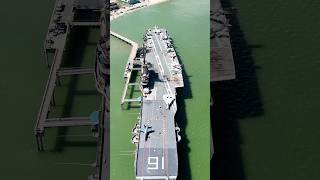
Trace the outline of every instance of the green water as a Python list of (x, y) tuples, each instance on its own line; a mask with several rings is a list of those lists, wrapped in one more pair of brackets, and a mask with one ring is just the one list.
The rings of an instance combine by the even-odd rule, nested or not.
[[(259, 1), (241, 0), (232, 0), (232, 6), (240, 10), (238, 17), (239, 24), (232, 27), (234, 32), (233, 37), (238, 43), (235, 50), (236, 52), (238, 80), (234, 83), (228, 83), (235, 89), (231, 90), (226, 87), (218, 88), (219, 95), (225, 95), (217, 100), (225, 107), (220, 107), (221, 112), (228, 113), (223, 118), (221, 113), (218, 118), (226, 122), (217, 122), (219, 128), (217, 149), (222, 157), (218, 157), (216, 166), (223, 164), (216, 172), (217, 179), (262, 180), (280, 179), (285, 180), (314, 180), (320, 178), (320, 145), (319, 141), (320, 133), (319, 109), (320, 105), (319, 97), (320, 87), (319, 81), (320, 65), (319, 43), (320, 37), (319, 30), (320, 26), (319, 15), (320, 2), (312, 0), (300, 1), (288, 1), (266, 0)], [(232, 19), (233, 23), (238, 20)]]
[[(43, 44), (54, 2), (53, 0), (32, 0), (30, 1), (7, 1), (2, 4), (0, 8), (1, 25), (0, 36), (0, 109), (1, 120), (0, 133), (1, 148), (0, 179), (7, 179), (18, 180), (23, 179), (46, 180), (81, 179), (85, 180), (92, 171), (92, 167), (86, 165), (94, 162), (96, 149), (95, 140), (91, 137), (69, 137), (63, 138), (64, 134), (73, 135), (91, 135), (90, 128), (73, 128), (47, 131), (45, 138), (46, 151), (41, 153), (37, 152), (33, 130), (49, 71), (46, 67), (45, 61), (42, 55), (43, 49)], [(52, 116), (90, 115), (88, 114), (100, 107), (100, 97), (94, 93), (95, 88), (93, 78), (88, 76), (81, 77), (64, 78), (62, 82), (62, 86), (58, 88), (56, 95), (57, 104), (53, 111)], [(88, 34), (88, 41), (84, 38), (77, 42), (78, 45), (85, 41), (92, 44), (85, 47), (77, 46), (79, 49), (74, 51), (68, 50), (67, 51), (73, 61), (67, 61), (66, 65), (74, 63), (87, 67), (93, 65), (95, 55), (96, 31), (93, 31)], [(78, 54), (77, 50), (83, 53), (80, 57), (71, 55)], [(83, 165), (69, 165), (64, 163), (74, 163)], [(80, 64), (79, 58), (84, 59)]]
[[(209, 98), (209, 57), (209, 1), (174, 0), (123, 16), (111, 23), (111, 30), (125, 36), (134, 41), (141, 43), (145, 30), (155, 25), (166, 28), (172, 37), (184, 67), (186, 78), (186, 86), (178, 102), (180, 108), (176, 118), (182, 130), (182, 136), (183, 140), (179, 144), (179, 177), (184, 180), (193, 179), (197, 179), (202, 180), (209, 179), (209, 160), (210, 154), (209, 147)], [(135, 150), (135, 146), (130, 142), (131, 136), (131, 130), (137, 119), (139, 108), (132, 108), (129, 110), (121, 110), (120, 105), (120, 99), (124, 84), (123, 75), (124, 68), (131, 48), (113, 37), (111, 40), (111, 130), (111, 180), (134, 179), (134, 156), (131, 152)]]
[[(314, 0), (298, 1), (286, 1), (264, 0), (255, 2), (247, 0), (234, 0), (232, 5), (240, 10), (238, 15), (241, 29), (249, 47), (252, 59), (249, 63), (249, 75), (254, 74), (253, 80), (245, 73), (241, 73), (239, 82), (233, 91), (232, 101), (242, 105), (241, 111), (233, 110), (238, 113), (231, 123), (227, 123), (221, 131), (227, 130), (224, 135), (230, 138), (222, 142), (228, 146), (223, 153), (229, 156), (229, 162), (221, 162), (226, 173), (221, 175), (219, 179), (256, 180), (280, 179), (285, 180), (312, 180), (319, 179), (320, 146), (318, 140), (320, 136), (318, 112), (320, 87), (317, 78), (320, 71), (318, 47), (320, 22), (318, 12), (320, 2)], [(58, 164), (74, 162), (87, 164), (93, 162), (96, 148), (90, 144), (90, 140), (80, 143), (84, 138), (76, 138), (63, 146), (62, 150), (55, 150), (57, 131), (50, 131), (46, 136), (48, 151), (43, 153), (36, 152), (33, 130), (35, 120), (43, 93), (48, 74), (44, 60), (41, 55), (43, 42), (54, 0), (33, 0), (31, 1), (20, 1), (17, 7), (17, 1), (5, 1), (0, 8), (1, 21), (0, 40), (0, 103), (1, 125), (0, 129), (1, 151), (1, 179), (42, 179), (51, 180), (62, 179), (86, 179), (92, 168), (87, 166), (75, 166)], [(189, 142), (188, 146), (190, 150), (188, 157), (193, 179), (208, 179), (200, 174), (208, 171), (201, 165), (207, 158), (206, 148), (196, 145), (207, 142), (207, 136), (199, 132), (207, 132), (205, 124), (207, 107), (206, 100), (209, 96), (206, 91), (207, 84), (205, 79), (208, 73), (201, 70), (210, 64), (198, 60), (207, 57), (209, 41), (205, 34), (209, 32), (209, 28), (198, 28), (207, 25), (207, 10), (196, 11), (207, 6), (207, 2), (202, 3), (189, 1), (174, 0), (171, 2), (159, 5), (120, 18), (111, 26), (115, 31), (125, 35), (134, 40), (140, 42), (145, 28), (156, 24), (167, 28), (174, 38), (191, 86), (192, 98), (185, 99), (187, 118), (186, 134)], [(130, 142), (130, 131), (136, 119), (138, 110), (121, 111), (119, 106), (120, 96), (123, 86), (122, 73), (130, 48), (116, 40), (111, 40), (112, 65), (119, 68), (111, 71), (118, 76), (112, 76), (112, 82), (119, 80), (120, 84), (114, 84), (116, 88), (112, 90), (111, 103), (115, 105), (111, 116), (116, 118), (112, 123), (112, 128), (121, 125), (123, 132), (111, 130), (119, 138), (112, 147), (112, 176), (121, 179), (133, 179), (133, 156), (122, 156), (120, 151), (131, 151), (135, 148)], [(78, 80), (79, 88), (93, 87), (85, 78)], [(91, 111), (85, 105), (76, 100), (81, 107), (81, 116)], [(68, 134), (88, 133), (86, 129), (68, 130)], [(244, 50), (237, 53), (247, 58), (248, 52)], [(60, 96), (63, 103), (66, 90)], [(252, 103), (249, 107), (243, 104)], [(250, 70), (254, 66), (255, 73)], [(93, 110), (97, 105), (93, 102)], [(79, 114), (79, 110), (71, 114)], [(150, 14), (162, 15), (156, 17)], [(192, 50), (204, 47), (198, 51)], [(170, 13), (165, 16), (163, 12)]]

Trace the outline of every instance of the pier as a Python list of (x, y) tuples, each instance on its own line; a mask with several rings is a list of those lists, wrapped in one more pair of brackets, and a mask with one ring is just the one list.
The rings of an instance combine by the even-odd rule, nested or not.
[(127, 64), (125, 68), (125, 75), (124, 73), (125, 79), (125, 84), (123, 92), (121, 99), (121, 106), (126, 102), (141, 102), (140, 98), (136, 98), (126, 99), (128, 88), (130, 86), (135, 86), (140, 84), (138, 83), (130, 83), (132, 78), (132, 72), (135, 71), (140, 71), (142, 67), (138, 67), (134, 66), (137, 65), (139, 66), (139, 64), (136, 64), (135, 61), (137, 54), (138, 48), (138, 44), (135, 42), (121, 35), (111, 31), (110, 34), (112, 36), (126, 43), (132, 47), (130, 54), (128, 58)]
[[(47, 81), (45, 90), (40, 107), (34, 131), (36, 138), (38, 151), (45, 151), (43, 139), (46, 129), (51, 128), (88, 126), (94, 133), (97, 140), (97, 148), (94, 172), (87, 178), (90, 180), (98, 180), (107, 179), (109, 176), (108, 164), (109, 154), (109, 88), (110, 70), (109, 51), (107, 46), (108, 42), (107, 31), (109, 31), (109, 23), (107, 23), (107, 9), (108, 2), (104, 0), (57, 0), (52, 14), (44, 45), (44, 51), (46, 63), (50, 70), (49, 76)], [(97, 111), (97, 117), (65, 117), (49, 118), (49, 113), (56, 104), (54, 95), (57, 88), (61, 84), (60, 79), (65, 76), (72, 76), (75, 75), (94, 75), (97, 91), (101, 93), (102, 100), (101, 111)], [(97, 42), (96, 57), (92, 59), (94, 63), (94, 67), (90, 68), (72, 67), (65, 68), (60, 66), (63, 62), (66, 48), (69, 39), (75, 27), (99, 28), (101, 33), (99, 42)], [(49, 61), (49, 54), (54, 54), (52, 61)]]
[[(108, 42), (107, 31), (109, 31), (109, 25), (107, 25), (107, 10), (108, 2), (105, 0), (56, 0), (54, 9), (51, 16), (44, 46), (44, 52), (46, 63), (50, 71), (43, 97), (40, 106), (34, 129), (38, 151), (45, 151), (44, 139), (46, 129), (50, 128), (86, 126), (96, 134), (97, 142), (97, 154), (94, 173), (88, 179), (95, 180), (106, 179), (109, 175), (107, 166), (109, 154), (109, 143), (108, 122), (104, 122), (109, 118), (109, 59), (107, 46)], [(97, 91), (101, 93), (102, 100), (101, 111), (97, 111), (97, 118), (89, 116), (85, 117), (57, 117), (49, 118), (49, 115), (56, 103), (55, 98), (55, 92), (61, 83), (60, 81), (62, 77), (75, 75), (92, 75), (95, 79)], [(81, 68), (83, 67), (61, 67), (64, 61), (65, 51), (71, 35), (76, 27), (99, 28), (101, 32), (99, 42), (97, 42), (96, 57), (92, 59), (96, 67)]]
[[(91, 19), (87, 21), (79, 19), (75, 20), (76, 13), (81, 10), (87, 1), (63, 0), (56, 0), (55, 7), (51, 17), (46, 39), (44, 46), (45, 58), (50, 71), (44, 94), (39, 111), (34, 132), (36, 137), (38, 150), (43, 152), (44, 148), (43, 138), (46, 128), (78, 126), (92, 126), (96, 125), (96, 122), (90, 121), (90, 117), (72, 117), (52, 118), (48, 118), (51, 109), (55, 104), (55, 98), (54, 94), (56, 89), (60, 84), (60, 79), (62, 76), (66, 76), (90, 74), (94, 73), (93, 69), (87, 68), (85, 69), (76, 67), (65, 69), (60, 67), (61, 65), (66, 47), (67, 41), (74, 23), (81, 21), (82, 26), (92, 27), (102, 23), (100, 16), (95, 19)], [(95, 0), (96, 4), (89, 10), (95, 13), (101, 10), (104, 6), (103, 1)], [(49, 60), (48, 54), (53, 52), (54, 54), (53, 58), (51, 62)]]

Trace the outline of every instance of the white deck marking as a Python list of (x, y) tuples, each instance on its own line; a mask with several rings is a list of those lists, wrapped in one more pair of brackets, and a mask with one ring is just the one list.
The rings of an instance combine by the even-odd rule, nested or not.
[[(163, 77), (164, 73), (163, 67), (157, 51), (156, 48), (155, 44), (152, 38), (151, 41), (152, 42), (154, 51), (153, 52), (156, 58), (158, 66), (159, 66), (161, 78), (163, 81), (167, 92), (170, 96), (174, 96), (175, 98), (175, 93), (174, 95), (171, 89), (171, 87), (167, 79)], [(176, 99), (173, 104), (172, 105), (172, 106), (174, 109), (175, 112), (177, 110)]]

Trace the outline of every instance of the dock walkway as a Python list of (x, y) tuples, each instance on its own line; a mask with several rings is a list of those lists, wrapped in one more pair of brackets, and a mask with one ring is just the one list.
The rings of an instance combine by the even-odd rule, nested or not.
[[(36, 138), (38, 151), (44, 151), (43, 137), (47, 128), (71, 127), (82, 126), (87, 126), (91, 128), (97, 136), (97, 154), (94, 173), (87, 178), (91, 180), (100, 180), (105, 179), (109, 174), (106, 167), (109, 151), (108, 146), (109, 142), (108, 137), (108, 124), (104, 122), (109, 118), (109, 99), (108, 95), (109, 79), (109, 60), (107, 46), (107, 24), (106, 22), (107, 0), (56, 0), (54, 9), (51, 16), (44, 46), (45, 59), (50, 71), (43, 97), (40, 106), (36, 122), (34, 131)], [(49, 113), (55, 105), (55, 90), (60, 84), (60, 78), (66, 76), (72, 76), (75, 75), (94, 75), (97, 87), (97, 91), (101, 91), (102, 95), (102, 111), (98, 111), (98, 119), (95, 117), (59, 117), (49, 118)], [(99, 28), (101, 32), (99, 42), (97, 42), (96, 57), (92, 59), (95, 63), (95, 67), (90, 68), (72, 67), (61, 67), (64, 57), (67, 44), (72, 33), (72, 29), (78, 26), (92, 28)], [(53, 58), (49, 60), (49, 54), (53, 54)]]
[(138, 44), (135, 42), (121, 35), (111, 31), (110, 34), (111, 36), (115, 37), (128, 44), (132, 47), (130, 54), (128, 58), (127, 64), (125, 68), (125, 84), (123, 92), (121, 99), (121, 105), (122, 105), (126, 102), (140, 102), (142, 101), (138, 98), (126, 99), (128, 88), (130, 86), (140, 85), (135, 83), (130, 83), (131, 81), (132, 76), (132, 72), (136, 70), (136, 71), (140, 71), (141, 68), (135, 68), (134, 65), (135, 64), (134, 61), (137, 55), (138, 48)]
[[(87, 68), (81, 68), (75, 67), (66, 69), (61, 67), (67, 42), (73, 26), (73, 24), (77, 25), (77, 21), (74, 21), (74, 17), (77, 11), (77, 7), (82, 7), (78, 3), (78, 1), (72, 0), (57, 0), (51, 17), (49, 27), (47, 33), (46, 39), (44, 46), (45, 57), (48, 67), (50, 67), (50, 71), (44, 94), (42, 100), (37, 118), (36, 124), (34, 132), (36, 136), (38, 150), (43, 152), (44, 148), (43, 139), (44, 133), (46, 128), (49, 128), (65, 126), (91, 126), (95, 125), (90, 119), (89, 117), (72, 117), (52, 118), (48, 118), (50, 110), (55, 104), (54, 91), (55, 93), (56, 87), (60, 84), (59, 78), (63, 76), (77, 75), (90, 74), (94, 73), (93, 69)], [(88, 22), (82, 21), (82, 25), (91, 27), (100, 24), (100, 18), (95, 20), (97, 22), (92, 21)], [(91, 11), (95, 11), (103, 6), (101, 0), (96, 0), (96, 7)], [(48, 54), (54, 52), (53, 60), (49, 62)]]

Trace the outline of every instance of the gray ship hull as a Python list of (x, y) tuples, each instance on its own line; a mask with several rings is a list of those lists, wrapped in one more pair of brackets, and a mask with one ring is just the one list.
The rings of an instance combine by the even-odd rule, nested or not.
[(145, 53), (141, 59), (142, 65), (141, 81), (140, 86), (142, 92), (141, 107), (141, 115), (135, 129), (134, 139), (137, 146), (135, 164), (136, 179), (151, 179), (155, 180), (159, 179), (176, 179), (178, 175), (178, 165), (177, 142), (181, 138), (178, 134), (179, 130), (175, 121), (175, 115), (177, 110), (176, 97), (176, 88), (181, 88), (184, 86), (181, 66), (171, 40), (166, 30), (155, 27), (146, 31), (145, 40), (143, 48)]

